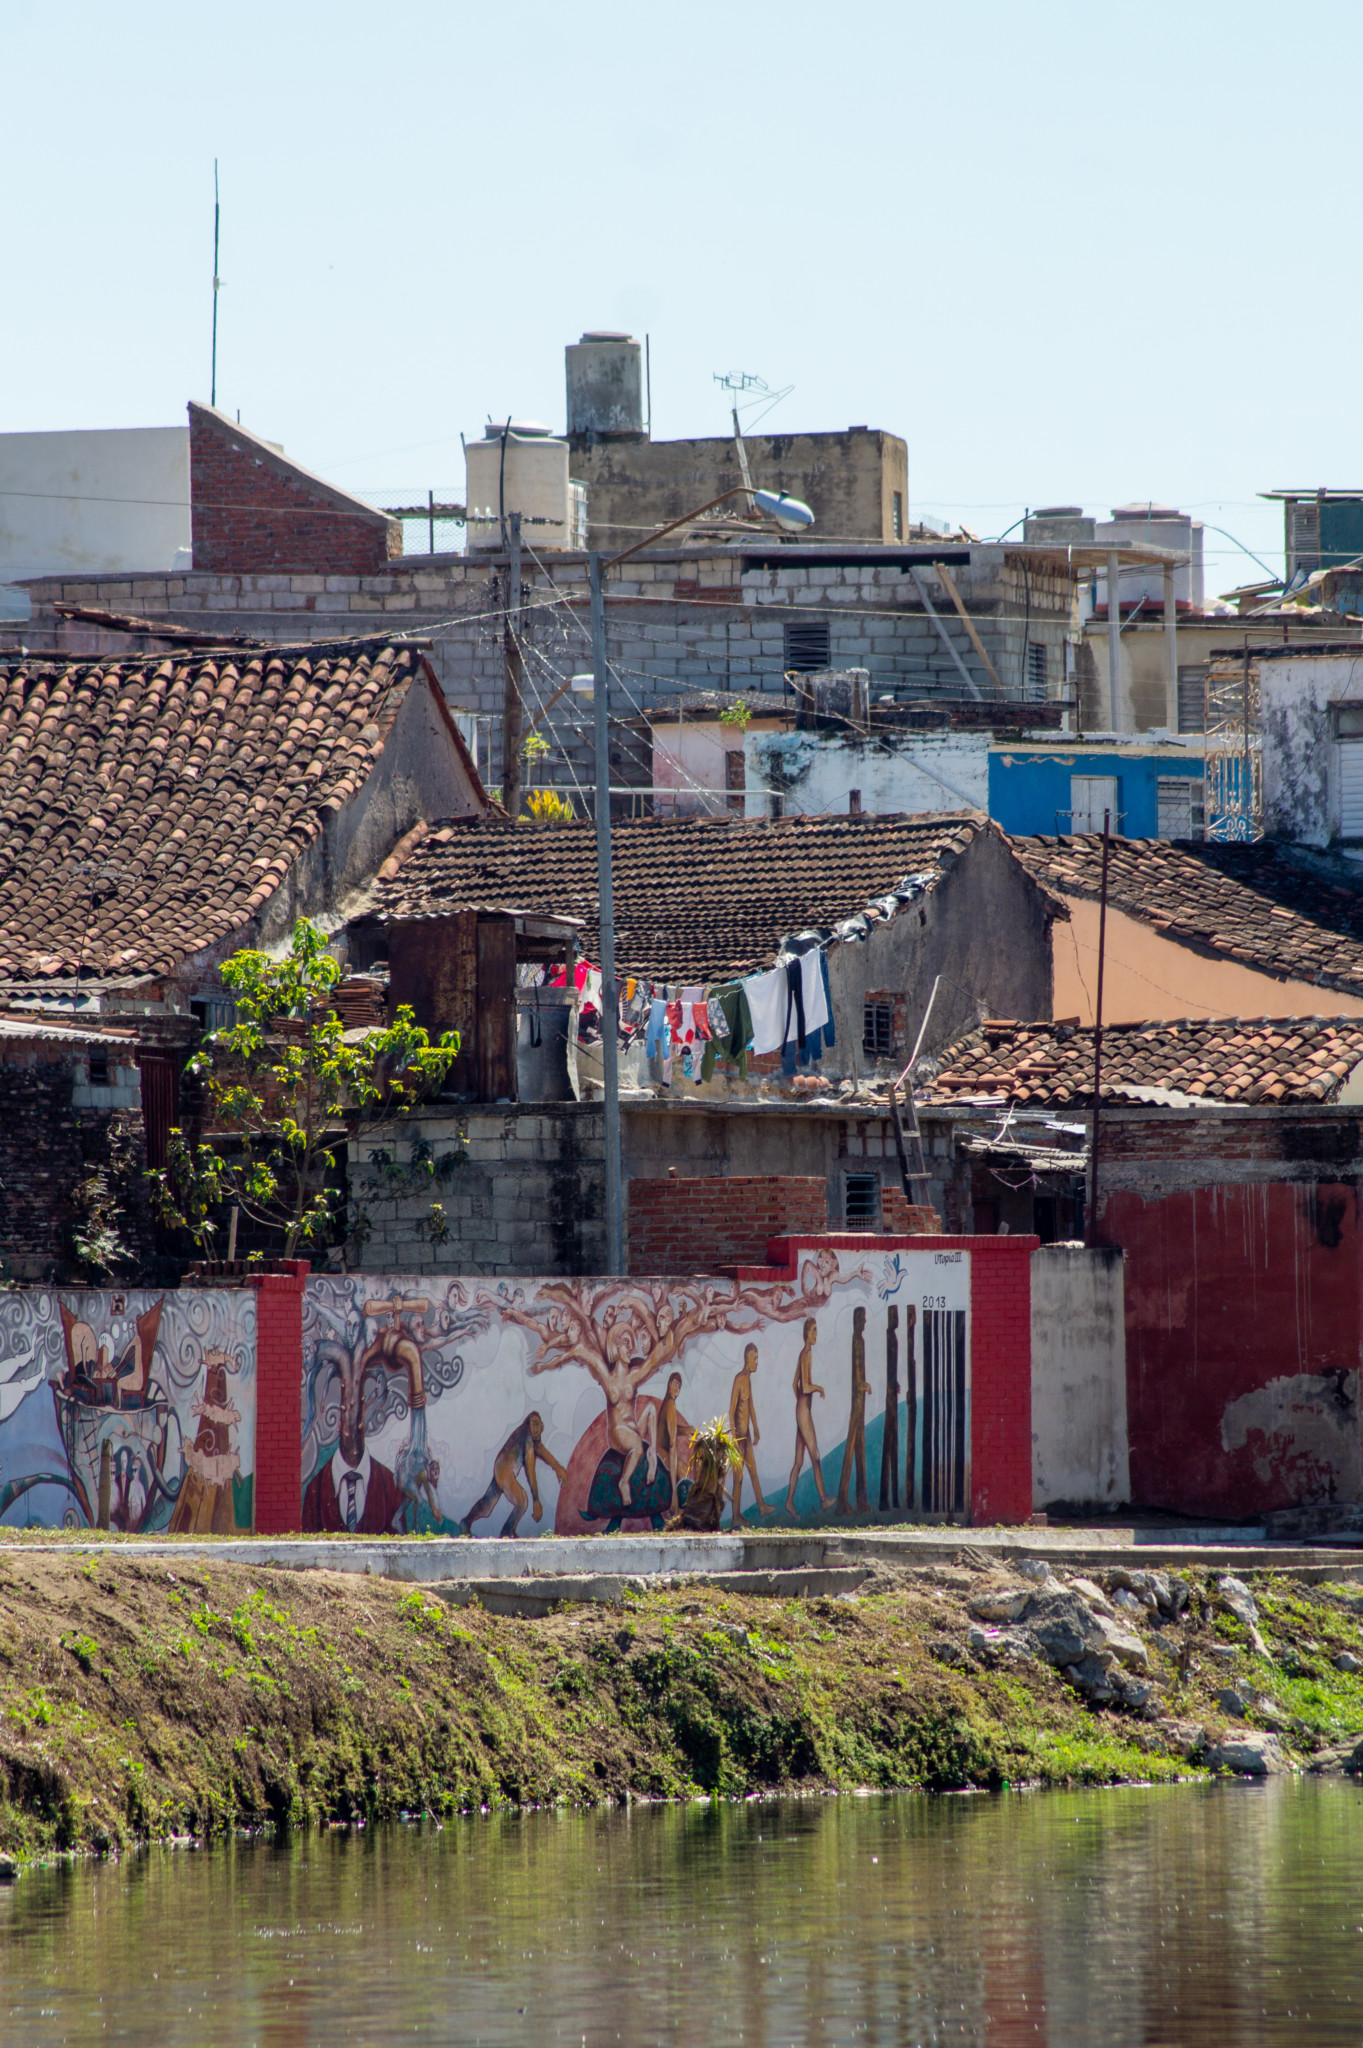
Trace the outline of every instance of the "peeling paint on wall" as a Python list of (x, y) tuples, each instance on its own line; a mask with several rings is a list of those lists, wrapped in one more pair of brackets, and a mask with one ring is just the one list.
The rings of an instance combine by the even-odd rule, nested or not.
[(1363, 1489), (1363, 1439), (1360, 1435), (1359, 1373), (1337, 1370), (1322, 1374), (1301, 1373), (1279, 1377), (1227, 1403), (1222, 1415), (1221, 1442), (1227, 1453), (1249, 1448), (1256, 1477), (1266, 1486), (1282, 1486), (1293, 1503), (1355, 1500)]

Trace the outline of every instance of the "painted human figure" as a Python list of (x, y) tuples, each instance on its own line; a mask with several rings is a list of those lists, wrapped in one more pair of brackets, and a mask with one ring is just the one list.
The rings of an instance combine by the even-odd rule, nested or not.
[(854, 1309), (851, 1348), (851, 1396), (849, 1421), (840, 1473), (836, 1510), (840, 1515), (849, 1512), (849, 1490), (854, 1462), (856, 1477), (856, 1509), (865, 1510), (867, 1506), (865, 1444), (865, 1410), (869, 1387), (865, 1365), (865, 1307), (859, 1306)]
[(817, 1321), (810, 1316), (803, 1324), (803, 1341), (793, 1382), (796, 1413), (796, 1447), (786, 1500), (787, 1513), (795, 1514), (795, 1488), (806, 1457), (810, 1463), (821, 1510), (826, 1513), (829, 1506), (829, 1498), (823, 1483), (820, 1456), (812, 1413), (813, 1396), (825, 1397), (825, 1389), (813, 1380), (813, 1357), (817, 1334)]
[(898, 1306), (890, 1304), (887, 1314), (886, 1347), (886, 1390), (879, 1491), (879, 1507), (882, 1512), (900, 1507), (899, 1466), (899, 1416), (900, 1388), (898, 1366)]
[[(630, 1503), (632, 1477), (642, 1458), (648, 1457), (647, 1479), (652, 1485), (658, 1464), (657, 1407), (648, 1407), (640, 1414), (637, 1404), (638, 1390), (654, 1368), (649, 1356), (627, 1358), (613, 1357), (605, 1364), (588, 1358), (588, 1368), (606, 1396), (607, 1445), (621, 1453), (623, 1461), (619, 1485), (620, 1501)], [(628, 1331), (622, 1334), (628, 1342)]]
[[(555, 1473), (561, 1484), (567, 1477), (566, 1471), (544, 1444), (542, 1418), (538, 1411), (532, 1411), (512, 1433), (495, 1457), (492, 1478), (486, 1491), (458, 1524), (463, 1534), (472, 1534), (472, 1524), (491, 1513), (500, 1497), (507, 1501), (510, 1512), (499, 1534), (507, 1537), (514, 1536), (526, 1507), (533, 1502), (532, 1518), (538, 1524), (543, 1512), (538, 1490), (537, 1464), (540, 1460)], [(523, 1472), (530, 1488), (529, 1498), (516, 1475)]]
[(675, 1371), (669, 1375), (665, 1393), (658, 1407), (656, 1418), (656, 1441), (658, 1458), (668, 1472), (672, 1487), (672, 1501), (676, 1503), (679, 1483), (685, 1469), (680, 1439), (683, 1427), (677, 1408), (677, 1397), (682, 1387), (682, 1375)]
[(741, 1498), (745, 1470), (750, 1477), (757, 1506), (762, 1515), (777, 1512), (777, 1503), (768, 1504), (764, 1501), (755, 1461), (755, 1449), (760, 1439), (752, 1387), (752, 1375), (758, 1363), (758, 1352), (755, 1343), (745, 1345), (742, 1364), (733, 1382), (729, 1410), (730, 1431), (739, 1449), (741, 1462), (734, 1471), (732, 1482), (732, 1524), (737, 1529), (741, 1519)]

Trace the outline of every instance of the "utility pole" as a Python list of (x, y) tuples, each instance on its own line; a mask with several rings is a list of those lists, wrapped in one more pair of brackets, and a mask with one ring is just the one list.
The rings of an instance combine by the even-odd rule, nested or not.
[(618, 1005), (616, 981), (611, 841), (608, 685), (602, 555), (594, 552), (590, 558), (591, 625), (594, 684), (595, 804), (602, 987), (602, 1039), (607, 1275), (622, 1275), (624, 1263), (618, 1061)]
[(1105, 953), (1105, 940), (1110, 842), (1110, 810), (1105, 810), (1104, 817), (1100, 901), (1100, 916), (1094, 1044), (1093, 1103), (1090, 1145), (1090, 1186), (1085, 1242), (1092, 1248), (1097, 1242), (1097, 1210), (1099, 1186), (1100, 1106), (1102, 1067), (1102, 1031)]
[(521, 804), (522, 701), (523, 666), (519, 640), (521, 617), (521, 514), (513, 511), (508, 517), (508, 589), (504, 615), (504, 684), (502, 801), (513, 823), (518, 822)]
[(220, 284), (218, 272), (219, 266), (219, 237), (220, 215), (218, 187), (218, 159), (214, 160), (214, 185), (215, 195), (214, 218), (213, 290), (211, 373), (210, 404), (216, 408), (216, 365), (218, 298)]

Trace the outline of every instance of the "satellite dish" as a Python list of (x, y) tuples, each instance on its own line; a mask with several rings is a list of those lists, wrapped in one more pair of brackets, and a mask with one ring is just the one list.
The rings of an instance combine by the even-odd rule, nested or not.
[(809, 506), (786, 493), (759, 489), (753, 492), (753, 501), (760, 512), (774, 519), (785, 531), (794, 532), (810, 527), (815, 523), (815, 515)]

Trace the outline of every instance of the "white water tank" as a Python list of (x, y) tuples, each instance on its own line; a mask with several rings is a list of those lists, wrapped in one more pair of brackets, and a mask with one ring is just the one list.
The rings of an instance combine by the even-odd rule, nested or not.
[(537, 422), (512, 419), (486, 425), (483, 440), (469, 443), (466, 449), (467, 548), (471, 551), (497, 550), (503, 546), (503, 520), (515, 511), (521, 514), (523, 543), (537, 551), (569, 548), (580, 544), (570, 482), (568, 443)]

